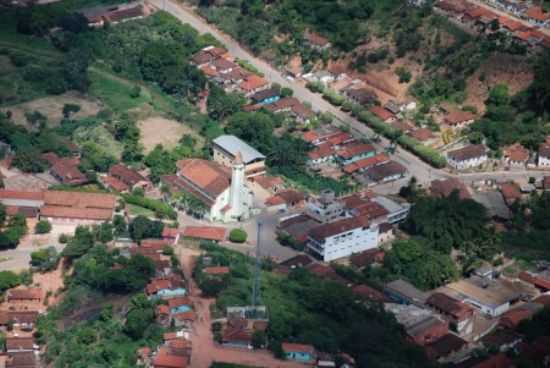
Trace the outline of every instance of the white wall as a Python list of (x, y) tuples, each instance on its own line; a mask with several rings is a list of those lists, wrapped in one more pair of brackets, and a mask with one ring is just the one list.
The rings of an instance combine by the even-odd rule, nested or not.
[[(377, 247), (378, 243), (378, 226), (374, 226), (369, 228), (358, 228), (341, 234), (326, 238), (324, 243), (318, 244), (312, 238), (308, 243), (308, 247), (322, 257), (324, 262), (329, 262), (340, 258), (347, 257), (354, 253), (358, 253), (370, 249)], [(321, 247), (322, 251), (316, 248), (316, 246)]]

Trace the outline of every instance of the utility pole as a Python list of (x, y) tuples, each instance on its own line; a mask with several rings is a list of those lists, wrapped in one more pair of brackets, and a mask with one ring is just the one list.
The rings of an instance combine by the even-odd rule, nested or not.
[(252, 303), (252, 307), (257, 307), (260, 302), (260, 284), (261, 274), (260, 247), (261, 231), (262, 225), (261, 221), (258, 221), (257, 226), (257, 237), (256, 254), (254, 275), (253, 280)]

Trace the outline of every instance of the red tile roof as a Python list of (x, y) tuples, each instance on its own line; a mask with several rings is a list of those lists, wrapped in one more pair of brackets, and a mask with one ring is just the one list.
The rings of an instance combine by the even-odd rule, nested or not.
[(268, 85), (268, 82), (263, 78), (254, 74), (253, 74), (249, 76), (240, 84), (241, 91), (242, 90), (246, 92), (251, 92), (257, 89)]
[(129, 189), (128, 185), (116, 178), (108, 175), (102, 178), (102, 180), (104, 185), (109, 188), (115, 191), (120, 192), (124, 192), (129, 190)]
[(177, 162), (177, 167), (180, 175), (185, 179), (192, 183), (199, 188), (210, 195), (211, 197), (215, 198), (225, 191), (230, 186), (230, 173), (227, 169), (216, 163), (201, 159), (185, 159)]
[(321, 225), (313, 229), (310, 233), (310, 237), (318, 241), (323, 241), (327, 238), (349, 231), (359, 228), (369, 226), (369, 221), (367, 217), (352, 217)]
[(452, 126), (457, 125), (473, 120), (475, 120), (475, 115), (472, 113), (468, 111), (464, 111), (458, 110), (460, 111), (455, 111), (451, 112), (447, 115), (444, 118), (445, 123)]
[(525, 27), (521, 22), (514, 20), (511, 18), (507, 16), (500, 16), (498, 20), (499, 20), (499, 24), (503, 27), (511, 31), (511, 32), (515, 32), (524, 29)]
[(307, 153), (310, 160), (316, 160), (333, 156), (334, 154), (334, 150), (331, 144), (327, 142), (318, 146), (313, 150)]
[(375, 152), (375, 148), (372, 145), (364, 143), (352, 143), (347, 145), (346, 145), (341, 149), (336, 152), (338, 156), (346, 160), (366, 153)]
[(156, 310), (156, 314), (157, 316), (164, 315), (168, 315), (170, 314), (170, 310), (168, 306), (166, 305), (160, 304), (162, 305), (157, 305)]
[(311, 44), (316, 46), (323, 47), (327, 46), (330, 42), (327, 38), (315, 32), (308, 31), (304, 33), (304, 35), (305, 39)]
[(283, 342), (282, 344), (282, 348), (285, 353), (297, 352), (311, 354), (311, 355), (315, 354), (315, 348), (311, 345), (302, 344), (294, 343)]
[(0, 199), (12, 199), (25, 200), (40, 201), (44, 200), (44, 192), (19, 191), (9, 190), (0, 189)]
[(373, 106), (370, 110), (370, 112), (377, 116), (379, 118), (383, 121), (386, 121), (390, 119), (395, 117), (395, 115), (391, 112), (380, 106)]
[(154, 294), (161, 290), (166, 289), (170, 289), (172, 288), (172, 284), (170, 280), (166, 279), (153, 279), (146, 287), (146, 292), (149, 296), (150, 295)]
[(284, 184), (284, 182), (282, 178), (274, 176), (261, 175), (253, 178), (254, 182), (258, 183), (259, 185), (265, 189), (271, 189), (277, 186), (280, 186)]
[(367, 250), (360, 253), (352, 254), (350, 258), (350, 261), (355, 267), (360, 268), (370, 265), (374, 263), (382, 263), (385, 257), (385, 253), (383, 249), (374, 248), (376, 249)]
[(60, 159), (57, 163), (50, 168), (50, 172), (56, 177), (61, 179), (64, 184), (77, 185), (83, 184), (88, 182), (88, 178), (74, 165), (69, 162)]
[(362, 159), (347, 165), (343, 167), (344, 172), (348, 174), (352, 174), (357, 171), (367, 169), (374, 166), (387, 162), (391, 159), (385, 153), (381, 153), (374, 156), (368, 158)]
[(229, 273), (230, 272), (230, 268), (225, 266), (214, 266), (210, 267), (205, 267), (203, 270), (203, 272), (209, 275), (224, 275)]
[(129, 186), (133, 186), (142, 181), (147, 179), (136, 171), (125, 166), (121, 164), (115, 164), (110, 168), (109, 173), (112, 176), (120, 180)]
[(32, 350), (34, 347), (34, 338), (30, 337), (8, 337), (5, 341), (6, 350)]
[(197, 314), (193, 311), (185, 311), (187, 312), (178, 313), (174, 314), (173, 317), (174, 318), (181, 321), (195, 321), (197, 317)]
[(177, 237), (180, 232), (181, 231), (177, 228), (173, 228), (166, 226), (163, 228), (162, 237), (165, 239), (174, 239)]
[(346, 132), (339, 132), (335, 134), (330, 136), (329, 136), (327, 140), (330, 144), (334, 146), (343, 144), (354, 140), (353, 136), (350, 134)]
[(463, 148), (448, 152), (449, 157), (456, 161), (464, 161), (475, 158), (479, 158), (486, 155), (487, 153), (486, 147), (480, 144), (476, 145), (470, 145), (463, 147)]
[(536, 310), (528, 308), (517, 307), (506, 312), (500, 316), (499, 324), (504, 327), (512, 329), (517, 327), (521, 321), (529, 319), (533, 316)]
[(85, 220), (102, 221), (106, 221), (111, 219), (113, 214), (112, 210), (108, 209), (89, 208), (67, 207), (49, 206), (41, 207), (40, 214), (41, 217), (54, 218), (63, 218)]
[(530, 156), (530, 154), (529, 150), (522, 146), (522, 145), (518, 143), (513, 145), (512, 145), (505, 149), (504, 155), (511, 161), (516, 162), (524, 162), (528, 160)]
[(533, 300), (534, 303), (540, 304), (546, 306), (550, 306), (550, 294), (544, 294), (546, 295), (542, 295)]
[(168, 347), (160, 347), (159, 351), (153, 360), (153, 368), (186, 368), (188, 364), (186, 357), (172, 354)]
[(29, 300), (38, 300), (42, 299), (43, 293), (42, 289), (38, 288), (18, 288), (16, 289), (11, 289), (6, 292), (8, 302), (12, 301)]
[(525, 282), (532, 284), (537, 287), (544, 290), (550, 290), (550, 279), (547, 279), (531, 273), (529, 272), (523, 271), (518, 275), (519, 279)]
[(437, 180), (432, 181), (430, 188), (431, 195), (442, 197), (448, 197), (453, 191), (457, 190), (459, 194), (459, 198), (464, 199), (470, 199), (471, 196), (467, 188), (459, 179), (455, 178), (451, 178), (447, 179), (443, 179)]
[(113, 210), (116, 204), (116, 196), (111, 194), (79, 192), (57, 191), (45, 191), (44, 196), (45, 204), (51, 206), (59, 206), (70, 207), (87, 208), (106, 209)]
[(502, 183), (500, 190), (503, 196), (507, 203), (510, 203), (520, 199), (521, 197), (521, 193), (519, 188), (516, 184), (512, 183), (504, 183), (503, 185)]
[(319, 139), (319, 135), (314, 131), (306, 131), (305, 133), (304, 131), (302, 138), (307, 142), (312, 143), (316, 140)]
[(409, 134), (408, 135), (417, 140), (421, 142), (423, 142), (431, 139), (435, 137), (433, 133), (430, 129), (426, 128), (419, 128), (409, 132)]
[(364, 204), (358, 206), (354, 209), (357, 216), (364, 217), (369, 220), (373, 220), (381, 218), (388, 215), (390, 212), (378, 203), (374, 201), (365, 201)]
[(388, 298), (381, 292), (367, 285), (361, 284), (363, 285), (357, 285), (352, 288), (352, 292), (356, 295), (362, 298), (381, 303), (387, 302)]
[(472, 307), (443, 293), (435, 292), (427, 299), (426, 304), (431, 306), (444, 313), (451, 316), (456, 319), (460, 321), (471, 317), (474, 311)]
[(219, 241), (223, 241), (225, 238), (227, 230), (221, 227), (203, 226), (187, 226), (184, 231), (183, 234), (184, 237), (203, 239), (208, 240)]
[(544, 21), (550, 20), (550, 12), (545, 12), (543, 8), (539, 6), (533, 6), (529, 8), (528, 8), (525, 14), (528, 17), (536, 20), (542, 22), (546, 22)]

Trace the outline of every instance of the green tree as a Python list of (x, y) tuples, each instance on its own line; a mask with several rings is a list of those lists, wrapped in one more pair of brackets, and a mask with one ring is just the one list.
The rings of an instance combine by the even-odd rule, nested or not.
[(0, 293), (2, 293), (8, 289), (18, 286), (20, 283), (20, 277), (15, 273), (11, 271), (0, 271)]
[(247, 102), (244, 96), (238, 93), (227, 93), (221, 88), (214, 85), (211, 85), (207, 103), (208, 113), (211, 118), (222, 122), (227, 117), (241, 110), (242, 106)]
[(229, 238), (231, 242), (239, 243), (243, 243), (246, 242), (247, 238), (247, 233), (242, 229), (232, 229), (230, 233)]
[(45, 234), (49, 233), (52, 229), (52, 226), (50, 222), (46, 220), (42, 220), (38, 222), (35, 227), (35, 233), (38, 234)]
[(128, 312), (126, 316), (126, 321), (124, 327), (124, 332), (130, 337), (135, 340), (141, 339), (147, 329), (154, 321), (155, 315), (153, 305), (149, 302), (144, 294), (138, 294), (131, 299)]
[(47, 248), (38, 250), (31, 253), (31, 265), (37, 268), (41, 271), (48, 271), (52, 270), (56, 268), (59, 260), (59, 256), (57, 251), (55, 247), (49, 247)]
[(162, 232), (164, 225), (161, 221), (153, 221), (143, 216), (138, 216), (133, 219), (129, 226), (129, 232), (131, 236), (134, 241), (139, 242), (144, 239), (151, 238), (161, 238)]

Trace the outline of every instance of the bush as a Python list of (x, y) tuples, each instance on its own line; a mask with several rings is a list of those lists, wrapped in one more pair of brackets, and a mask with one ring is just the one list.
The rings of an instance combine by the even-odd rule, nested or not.
[(58, 239), (59, 243), (64, 244), (68, 243), (68, 242), (70, 238), (67, 234), (60, 234)]
[(344, 103), (345, 99), (343, 96), (330, 89), (326, 89), (323, 93), (323, 98), (328, 101), (333, 105), (337, 106), (341, 106)]
[(242, 243), (246, 242), (247, 238), (247, 233), (242, 229), (235, 229), (231, 230), (229, 238), (231, 242), (238, 243)]
[(134, 99), (140, 97), (141, 93), (141, 89), (138, 85), (134, 85), (136, 86), (133, 86), (130, 92), (130, 97)]
[(126, 203), (142, 207), (150, 210), (154, 212), (157, 216), (162, 217), (166, 217), (172, 219), (176, 219), (177, 215), (176, 211), (168, 204), (158, 200), (130, 194), (124, 194), (123, 198)]
[(46, 220), (42, 220), (38, 222), (35, 228), (35, 233), (38, 234), (45, 234), (49, 233), (52, 229), (52, 227), (51, 223)]
[(401, 134), (402, 133), (390, 125), (386, 124), (365, 109), (357, 114), (359, 120), (369, 126), (376, 132), (383, 135), (389, 139), (396, 139), (399, 144), (412, 152), (424, 161), (437, 168), (442, 168), (446, 166), (447, 162), (444, 156), (443, 156), (436, 150), (430, 147), (424, 145), (415, 139)]
[(396, 69), (396, 73), (399, 78), (399, 83), (407, 83), (411, 81), (412, 76), (411, 72), (406, 69), (403, 67), (399, 67)]

